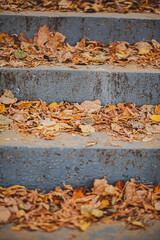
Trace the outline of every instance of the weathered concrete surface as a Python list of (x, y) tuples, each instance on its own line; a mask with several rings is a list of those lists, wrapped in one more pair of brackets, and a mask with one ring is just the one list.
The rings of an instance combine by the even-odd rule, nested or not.
[[(158, 135), (150, 142), (129, 143), (113, 141), (112, 138), (103, 133), (95, 133), (88, 137), (83, 137), (78, 135), (64, 134), (57, 136), (55, 140), (51, 141), (44, 140), (31, 137), (27, 137), (11, 131), (7, 131), (0, 134), (0, 185), (5, 187), (18, 184), (27, 186), (31, 188), (39, 188), (42, 190), (51, 190), (56, 186), (62, 186), (63, 181), (74, 186), (92, 186), (94, 179), (106, 176), (108, 180), (112, 184), (119, 180), (123, 180), (126, 181), (132, 177), (141, 182), (146, 183), (151, 182), (154, 184), (158, 184), (160, 177), (159, 173), (160, 171), (160, 136)], [(98, 144), (84, 149), (83, 147), (87, 145), (89, 141), (94, 141), (97, 140)]]
[(107, 225), (101, 223), (97, 223), (91, 226), (87, 231), (83, 232), (77, 230), (73, 230), (65, 228), (61, 228), (61, 229), (55, 232), (51, 233), (30, 231), (22, 230), (19, 232), (14, 232), (14, 231), (10, 229), (12, 225), (7, 225), (3, 226), (0, 230), (0, 239), (3, 240), (30, 240), (28, 239), (37, 240), (74, 240), (72, 239), (79, 240), (133, 240), (159, 240), (160, 232), (160, 222), (152, 222), (147, 230), (140, 229), (135, 231), (128, 230), (127, 228), (120, 223), (118, 223)]
[(127, 41), (133, 44), (138, 41), (155, 39), (160, 42), (160, 16), (155, 14), (145, 14), (131, 13), (127, 14), (109, 13), (97, 13), (93, 14), (77, 13), (47, 12), (26, 12), (16, 13), (4, 11), (0, 13), (0, 32), (5, 32), (11, 34), (19, 34), (23, 32), (27, 38), (33, 38), (34, 34), (38, 32), (40, 26), (47, 24), (50, 28), (51, 31), (56, 31), (60, 32), (66, 36), (69, 43), (73, 45), (78, 41), (85, 36), (86, 37), (92, 40), (101, 41), (106, 44), (116, 41)]
[(15, 96), (23, 99), (34, 100), (40, 98), (44, 101), (50, 102), (66, 100), (72, 102), (81, 102), (85, 100), (94, 100), (99, 98), (103, 105), (110, 103), (127, 102), (133, 102), (138, 105), (149, 104), (158, 104), (160, 96), (160, 70), (156, 69), (145, 69), (137, 68), (133, 66), (124, 68), (120, 67), (106, 66), (75, 66), (79, 69), (73, 69), (63, 65), (59, 65), (51, 67), (47, 66), (43, 66), (36, 68), (23, 69), (3, 68), (0, 69), (0, 91), (6, 88), (12, 91), (15, 95)]

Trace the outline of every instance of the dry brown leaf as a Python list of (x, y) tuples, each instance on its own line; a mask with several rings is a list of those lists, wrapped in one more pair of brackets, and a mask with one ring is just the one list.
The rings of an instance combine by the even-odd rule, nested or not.
[(64, 42), (66, 38), (64, 35), (58, 32), (56, 32), (53, 37), (52, 33), (51, 32), (48, 38), (48, 42), (46, 43), (46, 47), (50, 49), (51, 51), (55, 51), (59, 45), (59, 44)]
[(1, 225), (3, 223), (8, 223), (10, 216), (11, 218), (11, 212), (8, 210), (9, 209), (3, 206), (0, 206), (0, 221)]
[(123, 128), (121, 126), (115, 123), (111, 123), (111, 127), (113, 131), (120, 132), (120, 130)]
[(92, 189), (93, 193), (96, 194), (102, 194), (100, 193), (104, 192), (108, 185), (106, 178), (105, 177), (102, 179), (95, 179), (94, 183), (94, 187)]
[(46, 126), (53, 126), (57, 123), (56, 122), (55, 120), (51, 120), (48, 118), (47, 118), (39, 123), (41, 124), (39, 125)]
[(149, 43), (145, 42), (137, 42), (135, 45), (135, 46), (138, 50), (138, 53), (141, 54), (147, 54), (151, 51), (152, 47)]
[(82, 132), (87, 133), (94, 133), (95, 132), (95, 128), (93, 126), (89, 125), (79, 125), (79, 129), (80, 128)]
[(85, 112), (90, 114), (96, 112), (98, 112), (101, 108), (101, 103), (99, 99), (98, 99), (94, 101), (85, 101), (80, 104), (80, 106)]
[(0, 125), (2, 125), (6, 126), (11, 124), (12, 123), (12, 119), (9, 118), (1, 114), (0, 115)]
[(156, 205), (154, 205), (156, 210), (159, 211), (160, 211), (160, 201), (159, 201), (154, 204)]
[(44, 47), (44, 45), (47, 41), (48, 42), (50, 35), (54, 34), (53, 33), (49, 31), (49, 26), (48, 28), (46, 23), (44, 26), (40, 27), (40, 28), (37, 35), (36, 33), (34, 36), (34, 44), (40, 46), (40, 47)]
[(0, 103), (6, 104), (7, 105), (12, 104), (16, 102), (17, 102), (18, 99), (14, 97), (14, 96), (10, 90), (6, 89), (4, 89), (3, 94), (0, 98)]
[(124, 196), (126, 200), (132, 200), (133, 197), (136, 191), (136, 183), (134, 179), (130, 179), (130, 182), (128, 181), (125, 186), (125, 192)]
[(154, 212), (155, 209), (151, 204), (145, 201), (143, 201), (143, 205), (146, 211), (151, 210), (153, 210)]
[(83, 147), (83, 149), (93, 146), (99, 143), (97, 142), (99, 141), (92, 141), (94, 142), (90, 141), (88, 144)]

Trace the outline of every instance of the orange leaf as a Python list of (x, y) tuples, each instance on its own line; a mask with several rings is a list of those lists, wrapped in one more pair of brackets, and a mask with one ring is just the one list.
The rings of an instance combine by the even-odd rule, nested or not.
[(159, 185), (154, 188), (154, 192), (156, 193), (160, 193), (160, 182)]
[(160, 114), (160, 104), (158, 105), (156, 105), (155, 112), (156, 114)]
[(54, 102), (52, 103), (47, 107), (50, 108), (57, 108), (58, 107), (58, 103)]
[(20, 109), (28, 109), (34, 104), (35, 104), (34, 100), (33, 102), (27, 102), (23, 101), (25, 102), (21, 102), (17, 104), (17, 107)]
[(98, 209), (102, 209), (107, 208), (110, 204), (108, 200), (102, 200), (100, 206), (99, 205)]
[(125, 184), (124, 182), (120, 180), (121, 181), (116, 182), (114, 186), (118, 188), (123, 189), (123, 188)]
[(78, 189), (79, 190), (75, 189), (74, 188), (74, 192), (72, 198), (75, 199), (81, 198), (85, 197), (85, 196), (82, 191)]
[(124, 103), (118, 103), (117, 106), (118, 107), (121, 109), (124, 109), (125, 108)]
[(3, 113), (5, 109), (5, 105), (4, 104), (0, 104), (0, 113)]

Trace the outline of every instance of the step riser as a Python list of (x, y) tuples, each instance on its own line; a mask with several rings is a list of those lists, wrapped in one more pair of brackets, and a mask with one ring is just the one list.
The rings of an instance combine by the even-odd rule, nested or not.
[(108, 180), (112, 184), (119, 180), (123, 180), (126, 181), (132, 177), (141, 182), (145, 183), (152, 182), (157, 185), (160, 180), (159, 172), (160, 168), (160, 153), (158, 149), (143, 149), (139, 150), (133, 149), (86, 149), (80, 150), (71, 148), (69, 149), (49, 148), (45, 149), (39, 148), (30, 148), (4, 147), (0, 151), (0, 185), (5, 187), (18, 184), (27, 186), (33, 188), (39, 188), (42, 190), (50, 190), (57, 186), (62, 186), (63, 181), (74, 186), (91, 186), (95, 178), (99, 178), (106, 176)]
[(145, 18), (139, 14), (137, 18), (132, 15), (108, 14), (90, 14), (89, 17), (85, 14), (79, 14), (79, 16), (75, 16), (71, 13), (65, 16), (64, 13), (42, 13), (38, 12), (31, 15), (23, 13), (18, 14), (4, 15), (7, 13), (1, 13), (0, 18), (0, 32), (3, 32), (11, 34), (16, 34), (20, 35), (22, 31), (28, 39), (33, 38), (34, 34), (38, 32), (40, 26), (47, 24), (50, 28), (51, 31), (57, 31), (63, 33), (67, 38), (67, 42), (73, 46), (78, 41), (85, 36), (86, 37), (92, 40), (101, 41), (105, 44), (108, 44), (115, 41), (126, 41), (132, 44), (139, 41), (144, 41), (154, 39), (160, 42), (160, 34), (159, 30), (160, 22), (160, 18), (156, 15), (152, 15), (150, 19)]
[(100, 99), (103, 105), (110, 102), (112, 103), (125, 102), (133, 102), (140, 106), (144, 104), (158, 104), (160, 95), (160, 75), (155, 72), (151, 73), (147, 72), (131, 72), (97, 71), (69, 70), (48, 69), (50, 70), (32, 69), (0, 69), (0, 90), (7, 88), (13, 92), (15, 96), (27, 100), (36, 100), (39, 96), (44, 101), (51, 102), (55, 101), (59, 102), (63, 100), (67, 100), (71, 102), (81, 102), (85, 100), (94, 100), (98, 98)]

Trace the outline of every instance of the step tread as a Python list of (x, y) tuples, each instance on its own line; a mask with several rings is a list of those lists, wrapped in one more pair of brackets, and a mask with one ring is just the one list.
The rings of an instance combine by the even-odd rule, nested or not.
[(61, 133), (60, 132), (58, 136), (56, 136), (54, 140), (49, 140), (39, 139), (33, 136), (27, 136), (14, 131), (15, 130), (9, 130), (2, 132), (0, 135), (0, 148), (8, 147), (35, 148), (49, 149), (50, 148), (59, 148), (63, 150), (64, 148), (73, 149), (82, 149), (86, 146), (91, 142), (92, 142), (98, 141), (98, 143), (88, 148), (93, 149), (129, 149), (140, 149), (138, 150), (147, 149), (159, 149), (160, 147), (160, 134), (155, 134), (151, 136), (150, 135), (146, 135), (146, 142), (144, 139), (144, 142), (140, 141), (135, 142), (131, 143), (129, 142), (119, 141), (105, 133), (101, 132), (93, 133), (89, 136), (85, 136), (85, 137), (78, 134)]
[(51, 17), (79, 17), (101, 18), (111, 18), (134, 19), (139, 19), (143, 20), (145, 19), (156, 20), (160, 20), (160, 15), (153, 13), (128, 13), (124, 14), (118, 13), (83, 13), (69, 12), (51, 11), (42, 11), (44, 12), (38, 11), (34, 11), (29, 10), (21, 12), (4, 11), (0, 13), (0, 15), (4, 15), (23, 16), (33, 16), (40, 17), (44, 16)]
[(133, 231), (130, 230), (120, 223), (116, 223), (107, 225), (106, 224), (98, 223), (94, 224), (88, 229), (84, 232), (77, 230), (73, 230), (66, 228), (61, 228), (60, 230), (50, 233), (43, 232), (37, 231), (31, 231), (21, 230), (20, 232), (16, 232), (10, 229), (12, 225), (5, 225), (1, 227), (0, 234), (0, 239), (3, 240), (16, 240), (21, 239), (26, 240), (30, 239), (35, 240), (49, 240), (53, 239), (60, 240), (62, 239), (67, 240), (72, 240), (74, 239), (79, 240), (83, 239), (92, 240), (99, 240), (97, 239), (106, 240), (114, 240), (112, 239), (121, 240), (125, 240), (123, 239), (130, 240), (159, 240), (160, 232), (160, 222), (156, 221), (158, 222), (152, 222), (150, 227), (146, 230), (140, 229)]
[(112, 65), (93, 65), (89, 64), (85, 65), (80, 65), (71, 63), (69, 64), (59, 64), (61, 63), (53, 64), (55, 63), (48, 65), (41, 65), (34, 68), (23, 68), (1, 67), (0, 70), (7, 71), (30, 71), (34, 70), (39, 72), (40, 71), (49, 71), (58, 70), (63, 71), (67, 70), (72, 71), (85, 71), (110, 72), (119, 72), (124, 73), (122, 72), (136, 73), (156, 73), (160, 74), (160, 69), (152, 68), (143, 68), (137, 65), (128, 65), (124, 67)]

